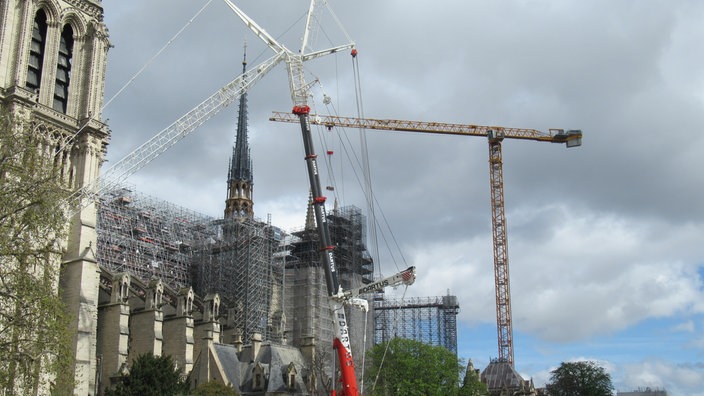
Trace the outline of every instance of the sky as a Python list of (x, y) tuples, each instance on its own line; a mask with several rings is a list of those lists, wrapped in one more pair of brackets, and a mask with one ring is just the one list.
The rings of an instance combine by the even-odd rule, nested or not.
[[(516, 370), (541, 387), (561, 361), (594, 360), (608, 370), (618, 391), (649, 387), (666, 389), (670, 395), (704, 395), (704, 135), (704, 51), (704, 3), (697, 0), (539, 0), (351, 1), (330, 0), (318, 16), (310, 47), (317, 50), (354, 41), (359, 53), (355, 65), (347, 51), (306, 63), (306, 81), (312, 82), (309, 101), (314, 113), (528, 128), (546, 131), (550, 128), (582, 129), (583, 145), (577, 148), (532, 141), (505, 140), (502, 146)], [(315, 128), (314, 136), (323, 185), (333, 185), (339, 205), (356, 205), (380, 228), (368, 244), (384, 277), (415, 264), (418, 275), (415, 285), (388, 292), (401, 296), (459, 296), (458, 355), (483, 369), (497, 355), (495, 306), (487, 141), (474, 137)], [(102, 0), (112, 47), (109, 51), (104, 116), (112, 131), (106, 168), (182, 116), (241, 73), (244, 47), (250, 69), (274, 54), (219, 0)], [(253, 163), (255, 215), (287, 230), (303, 227), (309, 189), (299, 126), (267, 121), (272, 111), (291, 111), (286, 69), (281, 64), (248, 91), (249, 141)], [(127, 180), (141, 192), (218, 218), (225, 208), (227, 167), (234, 143), (237, 109), (236, 102)], [(299, 51), (308, 1), (238, 0), (237, 5), (291, 51)], [(368, 190), (374, 194), (374, 212), (364, 203)], [(364, 188), (364, 168), (369, 170), (372, 188)]]

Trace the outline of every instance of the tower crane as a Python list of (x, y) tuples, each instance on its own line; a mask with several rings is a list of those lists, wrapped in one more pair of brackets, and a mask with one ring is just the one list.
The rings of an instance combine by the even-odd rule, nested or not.
[[(507, 139), (518, 139), (557, 143), (564, 143), (568, 148), (581, 145), (582, 134), (581, 130), (550, 129), (548, 133), (532, 129), (431, 122), (393, 120), (389, 119), (370, 119), (346, 117), (311, 115), (311, 123), (332, 129), (334, 126), (380, 130), (414, 132), (469, 136), (480, 136), (488, 138), (489, 149), (492, 225), (497, 328), (499, 361), (508, 362), (513, 368), (514, 364), (513, 337), (507, 242), (507, 232), (505, 214), (502, 155), (502, 140)], [(274, 112), (269, 121), (288, 122), (296, 122), (296, 118), (287, 113)]]

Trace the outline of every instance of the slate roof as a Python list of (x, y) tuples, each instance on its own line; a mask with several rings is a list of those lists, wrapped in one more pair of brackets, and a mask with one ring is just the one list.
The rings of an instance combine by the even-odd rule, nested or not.
[[(244, 395), (309, 395), (304, 379), (306, 373), (306, 363), (300, 351), (294, 347), (282, 345), (274, 345), (263, 342), (255, 359), (251, 359), (251, 346), (246, 347), (238, 356), (235, 346), (220, 344), (214, 344), (214, 350), (229, 381), (234, 384), (239, 384), (239, 390)], [(265, 391), (253, 390), (253, 371), (258, 364), (262, 369), (267, 381)], [(292, 362), (295, 368), (295, 386), (292, 390), (288, 385), (288, 368)]]

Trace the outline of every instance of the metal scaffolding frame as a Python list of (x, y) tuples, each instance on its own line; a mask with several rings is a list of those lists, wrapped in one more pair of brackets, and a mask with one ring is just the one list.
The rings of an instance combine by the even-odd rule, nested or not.
[(121, 187), (102, 194), (98, 208), (97, 224), (98, 242), (96, 254), (99, 265), (113, 272), (127, 272), (144, 280), (159, 278), (166, 284), (176, 289), (191, 286), (199, 296), (217, 292), (223, 300), (223, 306), (231, 310), (233, 321), (230, 325), (242, 331), (243, 339), (248, 340), (255, 331), (262, 334), (264, 340), (280, 342), (283, 336), (282, 288), (283, 268), (275, 263), (273, 254), (283, 233), (269, 224), (255, 219), (216, 219), (156, 198), (136, 192), (131, 188)]
[(396, 337), (416, 340), (431, 345), (442, 346), (457, 354), (457, 325), (456, 318), (459, 311), (458, 298), (454, 296), (399, 298), (387, 299), (380, 292), (374, 300), (375, 329), (374, 334), (375, 343), (378, 344), (389, 341)]
[[(286, 243), (284, 288), (286, 297), (285, 308), (286, 316), (294, 319), (287, 322), (286, 331), (294, 346), (300, 346), (312, 337), (320, 348), (331, 348), (334, 334), (327, 287), (320, 260), (318, 235), (309, 210), (309, 219), (305, 229), (291, 232), (290, 239)], [(366, 248), (366, 220), (359, 207), (347, 206), (328, 212), (327, 219), (332, 242), (335, 247), (333, 251), (338, 270), (340, 285), (345, 289), (371, 283), (373, 279), (373, 262)], [(372, 340), (373, 332), (373, 317), (354, 308), (345, 307), (351, 339), (352, 355), (363, 356), (364, 339)], [(332, 358), (335, 353), (328, 353), (324, 365), (329, 368), (333, 366)], [(362, 375), (361, 366), (357, 366), (358, 376)], [(371, 340), (366, 347), (371, 347)]]
[(361, 209), (355, 206), (347, 206), (340, 208), (336, 208), (328, 216), (328, 225), (331, 239), (335, 246), (333, 253), (341, 275), (341, 286), (345, 289), (356, 287), (373, 282), (373, 261), (366, 248), (366, 217), (362, 214)]
[(209, 224), (212, 237), (194, 248), (193, 283), (195, 293), (203, 295), (217, 292), (228, 303), (234, 327), (241, 330), (244, 340), (249, 340), (254, 333), (260, 333), (265, 340), (277, 339), (281, 337), (280, 331), (275, 331), (277, 326), (273, 321), (272, 302), (273, 290), (273, 253), (275, 246), (274, 231), (270, 224), (247, 218), (215, 220)]
[(96, 255), (99, 265), (114, 272), (126, 272), (145, 280), (157, 277), (167, 284), (175, 288), (192, 285), (190, 270), (193, 257), (192, 247), (211, 237), (206, 225), (214, 219), (188, 209), (136, 192), (132, 189), (124, 187), (105, 192), (100, 196), (97, 214), (97, 242)]

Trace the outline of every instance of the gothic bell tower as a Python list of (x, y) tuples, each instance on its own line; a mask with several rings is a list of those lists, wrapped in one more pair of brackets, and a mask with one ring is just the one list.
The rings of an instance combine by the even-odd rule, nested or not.
[[(253, 219), (253, 178), (252, 165), (248, 140), (247, 117), (247, 95), (246, 90), (241, 96), (239, 101), (238, 122), (236, 135), (236, 139), (229, 165), (228, 178), (227, 183), (228, 189), (225, 209), (224, 214), (225, 219)], [(243, 61), (243, 75), (246, 70), (246, 52)]]
[[(46, 137), (46, 152), (53, 156), (65, 183), (76, 190), (99, 176), (110, 134), (108, 127), (102, 120), (102, 111), (107, 53), (109, 46), (107, 30), (103, 22), (103, 9), (101, 0), (1, 0), (0, 8), (0, 105), (28, 123), (34, 132)], [(94, 394), (96, 378), (96, 355), (97, 311), (99, 287), (99, 268), (95, 257), (96, 239), (96, 205), (89, 205), (70, 220), (69, 233), (60, 267), (59, 291), (73, 320), (71, 329), (75, 329), (72, 347), (74, 362), (73, 373), (65, 376), (75, 378), (74, 395)]]

